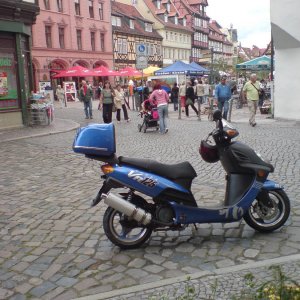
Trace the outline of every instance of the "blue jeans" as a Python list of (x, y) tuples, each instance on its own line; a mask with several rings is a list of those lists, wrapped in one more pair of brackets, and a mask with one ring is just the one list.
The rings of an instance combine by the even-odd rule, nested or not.
[(86, 117), (87, 118), (91, 118), (93, 116), (92, 111), (92, 100), (87, 101), (89, 102), (84, 102), (84, 109)]
[(160, 132), (164, 134), (167, 128), (167, 123), (166, 119), (168, 115), (168, 106), (167, 104), (165, 105), (158, 106), (159, 122)]
[(228, 100), (224, 101), (220, 100), (222, 101), (218, 100), (218, 109), (222, 112), (223, 112), (222, 118), (223, 117), (226, 121), (227, 119), (227, 115), (229, 108), (229, 104)]

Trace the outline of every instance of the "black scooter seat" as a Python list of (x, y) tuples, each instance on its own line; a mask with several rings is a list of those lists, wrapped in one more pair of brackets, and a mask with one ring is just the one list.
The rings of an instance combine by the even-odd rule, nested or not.
[(196, 178), (197, 174), (192, 166), (188, 161), (176, 164), (171, 165), (165, 164), (160, 163), (156, 161), (148, 159), (143, 159), (129, 158), (121, 156), (117, 159), (119, 159), (119, 165), (122, 166), (123, 164), (135, 167), (167, 178), (175, 180), (178, 179), (191, 179)]

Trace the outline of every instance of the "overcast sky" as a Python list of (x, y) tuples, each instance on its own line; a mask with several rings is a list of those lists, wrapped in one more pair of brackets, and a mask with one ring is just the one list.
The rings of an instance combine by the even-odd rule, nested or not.
[(251, 47), (255, 45), (261, 48), (266, 48), (271, 39), (270, 12), (270, 0), (252, 0), (248, 1), (238, 0), (208, 0), (207, 14), (212, 20), (216, 20), (223, 28), (230, 28), (231, 23), (236, 30), (237, 28), (238, 35), (238, 39), (244, 47)]

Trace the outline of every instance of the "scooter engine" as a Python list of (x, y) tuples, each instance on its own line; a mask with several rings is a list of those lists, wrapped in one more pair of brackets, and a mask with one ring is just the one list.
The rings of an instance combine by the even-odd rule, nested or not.
[(158, 205), (156, 209), (156, 217), (157, 221), (167, 224), (173, 223), (173, 220), (175, 216), (173, 211), (172, 208), (166, 205)]

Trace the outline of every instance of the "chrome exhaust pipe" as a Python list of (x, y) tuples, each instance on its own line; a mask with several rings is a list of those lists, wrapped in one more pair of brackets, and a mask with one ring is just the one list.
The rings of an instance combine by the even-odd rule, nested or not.
[(114, 194), (110, 193), (106, 194), (102, 194), (100, 198), (104, 199), (104, 203), (131, 218), (144, 225), (146, 225), (150, 223), (152, 218), (151, 214), (146, 212), (144, 209), (136, 207), (135, 205)]

